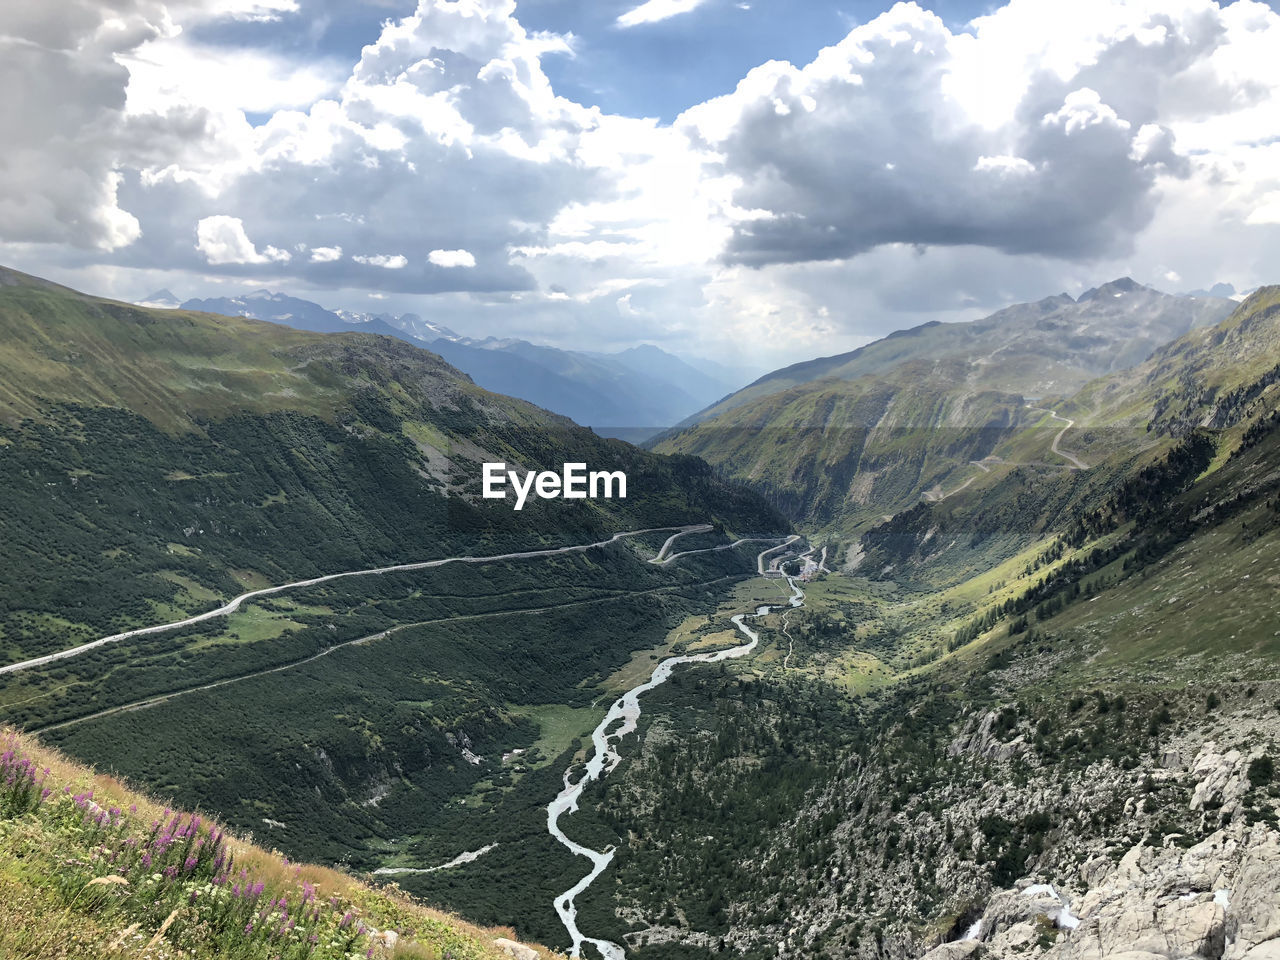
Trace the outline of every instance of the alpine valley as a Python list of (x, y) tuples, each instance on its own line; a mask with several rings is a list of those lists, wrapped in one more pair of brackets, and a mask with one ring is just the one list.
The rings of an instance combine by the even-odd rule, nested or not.
[[(15, 947), (20, 912), (80, 925), (73, 957), (119, 957), (113, 939), (142, 938), (134, 956), (258, 956), (252, 916), (235, 953), (211, 948), (230, 911), (133, 894), (207, 868), (180, 813), (168, 839), (191, 837), (190, 857), (152, 875), (114, 833), (132, 802), (155, 841), (172, 809), (200, 810), (230, 831), (240, 865), (322, 879), (338, 910), (332, 942), (376, 956), (537, 956), (559, 951), (609, 958), (792, 957), (1274, 960), (1280, 956), (1280, 574), (1280, 286), (1235, 299), (1162, 293), (1128, 279), (1005, 309), (974, 323), (924, 324), (845, 354), (783, 368), (722, 399), (724, 382), (649, 353), (628, 358), (639, 391), (665, 367), (683, 388), (643, 450), (523, 400), (487, 391), (464, 372), (464, 348), (532, 363), (532, 346), (464, 344), (436, 320), (370, 318), (312, 331), (236, 315), (232, 305), (128, 306), (3, 269), (0, 287), (0, 718), (8, 725), (0, 829), (0, 955)], [(628, 475), (627, 499), (493, 502), (480, 497), (481, 464), (496, 460), (526, 472), (578, 462)], [(68, 788), (41, 801), (23, 786), (46, 763)]]

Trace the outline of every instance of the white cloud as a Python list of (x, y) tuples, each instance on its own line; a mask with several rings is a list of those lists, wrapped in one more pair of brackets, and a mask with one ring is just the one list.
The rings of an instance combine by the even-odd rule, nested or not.
[[(1280, 242), (1280, 16), (1254, 0), (1013, 0), (961, 29), (910, 3), (836, 38), (808, 64), (766, 62), (748, 73), (731, 94), (692, 107), (674, 124), (607, 114), (555, 94), (542, 60), (572, 50), (572, 38), (528, 33), (517, 20), (514, 0), (420, 0), (410, 16), (388, 22), (351, 64), (303, 61), (262, 46), (217, 48), (197, 26), (215, 17), (293, 18), (295, 1), (68, 0), (57, 4), (0, 4), (0, 35), (10, 37), (0, 61), (0, 125), (6, 170), (0, 181), (0, 257), (79, 265), (96, 289), (163, 272), (163, 284), (259, 281), (267, 264), (285, 288), (338, 307), (377, 294), (393, 309), (423, 310), (422, 295), (482, 333), (551, 337), (597, 346), (630, 339), (696, 343), (702, 351), (752, 349), (763, 362), (854, 346), (863, 335), (938, 316), (954, 319), (1062, 288), (1074, 292), (1120, 272), (1195, 288), (1227, 279), (1243, 290), (1273, 278)], [(635, 27), (696, 9), (693, 0), (636, 0), (618, 22)]]
[(288, 262), (291, 258), (291, 253), (269, 245), (260, 254), (248, 236), (241, 218), (224, 215), (216, 215), (203, 218), (197, 223), (197, 238), (196, 249), (203, 254), (209, 265), (246, 265), (276, 262)]
[(1280, 224), (1280, 191), (1274, 191), (1262, 197), (1258, 206), (1253, 209), (1244, 220), (1245, 224), (1254, 225)]
[(299, 12), (298, 0), (220, 0), (208, 7), (199, 4), (195, 8), (201, 18), (214, 19), (226, 18), (245, 21), (268, 22), (279, 20), (283, 15)]
[(159, 113), (188, 104), (197, 104), (212, 112), (239, 110), (264, 113), (293, 108), (304, 108), (338, 91), (349, 68), (330, 61), (293, 62), (271, 51), (205, 46), (181, 34), (171, 37), (157, 37), (118, 59), (129, 71), (127, 111), (133, 114)]
[(470, 268), (475, 267), (476, 263), (475, 257), (468, 251), (464, 249), (447, 250), (443, 249), (436, 249), (429, 252), (427, 260), (434, 265), (447, 268), (460, 267)]
[[(1023, 64), (1018, 98), (1002, 98), (1003, 113), (970, 112), (975, 62), (1001, 64), (1018, 60), (1022, 45), (1055, 44), (1024, 16), (1025, 2), (1015, 3), (978, 23), (976, 34), (953, 34), (941, 19), (913, 4), (901, 4), (850, 33), (803, 68), (775, 61), (752, 70), (733, 93), (690, 109), (679, 123), (715, 153), (708, 170), (741, 180), (732, 200), (739, 206), (768, 212), (735, 225), (728, 258), (750, 264), (848, 258), (888, 243), (990, 246), (1014, 255), (1029, 253), (1073, 258), (1098, 257), (1126, 248), (1154, 213), (1158, 177), (1186, 171), (1168, 130), (1146, 104), (1134, 104), (1128, 81), (1132, 71), (1160, 72), (1180, 50), (1146, 52), (1151, 64), (1126, 52), (1121, 65), (1103, 67), (1113, 47), (1064, 39), (1060, 57), (1047, 56), (1048, 68)], [(1019, 31), (1007, 33), (1000, 19), (1006, 9), (1019, 19)], [(1143, 128), (1136, 144), (1132, 129)]]
[(622, 27), (630, 27), (658, 22), (692, 11), (703, 4), (706, 0), (645, 0), (647, 1), (625, 12), (617, 18), (617, 24)]
[(1035, 172), (1035, 165), (1024, 158), (1003, 155), (999, 156), (980, 156), (973, 167), (974, 171), (991, 171), (1007, 175), (1026, 174)]
[(118, 132), (122, 119), (122, 91), (129, 75), (116, 59), (164, 30), (163, 7), (145, 0), (122, 0), (101, 4), (88, 0), (65, 0), (56, 4), (0, 3), (0, 90), (0, 139), (4, 144), (3, 174), (0, 178), (0, 235), (5, 241), (62, 244), (108, 252), (127, 247), (142, 235), (139, 220), (120, 205), (119, 192), (122, 182)]
[(379, 254), (377, 255), (354, 255), (352, 260), (360, 264), (378, 267), (390, 270), (400, 270), (408, 266), (408, 259), (402, 254)]

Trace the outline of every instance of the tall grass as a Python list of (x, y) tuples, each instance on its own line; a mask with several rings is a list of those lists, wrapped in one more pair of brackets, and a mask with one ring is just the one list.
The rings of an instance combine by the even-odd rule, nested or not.
[[(8, 900), (0, 914), (0, 953), (8, 960), (33, 960), (60, 957), (170, 957), (175, 949), (188, 956), (232, 960), (339, 960), (427, 956), (440, 960), (489, 955), (479, 942), (430, 917), (426, 927), (456, 947), (402, 940), (397, 930), (374, 930), (362, 906), (331, 870), (293, 863), (242, 844), (199, 815), (166, 809), (130, 795), (111, 781), (78, 789), (38, 761), (19, 734), (0, 730), (0, 900)], [(409, 928), (424, 926), (421, 916)]]

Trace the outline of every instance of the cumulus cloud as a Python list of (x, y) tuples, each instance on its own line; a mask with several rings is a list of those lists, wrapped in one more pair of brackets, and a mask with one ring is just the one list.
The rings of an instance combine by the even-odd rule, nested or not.
[(119, 206), (120, 168), (123, 146), (120, 136), (128, 72), (116, 59), (165, 30), (163, 6), (138, 0), (68, 0), (55, 4), (6, 3), (0, 6), (0, 87), (8, 93), (0, 99), (0, 133), (4, 141), (3, 174), (0, 178), (0, 235), (9, 240), (55, 243), (111, 251), (132, 243), (142, 232), (137, 218)]
[(291, 253), (269, 245), (260, 253), (248, 236), (241, 219), (224, 215), (217, 215), (203, 218), (198, 222), (196, 230), (197, 238), (196, 249), (203, 254), (210, 265), (248, 265), (278, 262), (288, 262), (291, 258)]
[[(242, 59), (267, 81), (257, 97), (278, 104), (267, 120), (251, 127), (242, 112), (253, 105), (235, 83), (218, 97), (202, 95), (204, 65), (186, 85), (166, 81), (173, 70), (139, 70), (131, 100), (140, 117), (156, 110), (202, 109), (206, 134), (165, 155), (145, 158), (128, 201), (150, 233), (121, 259), (139, 267), (154, 257), (175, 258), (165, 229), (184, 218), (190, 223), (212, 214), (240, 214), (250, 236), (268, 232), (315, 248), (366, 252), (350, 258), (298, 257), (289, 269), (301, 281), (334, 286), (370, 284), (392, 292), (424, 294), (466, 289), (481, 294), (532, 289), (536, 281), (506, 254), (511, 244), (538, 241), (559, 210), (578, 198), (606, 188), (612, 172), (581, 159), (581, 139), (602, 122), (600, 113), (555, 95), (540, 59), (570, 49), (562, 37), (527, 32), (515, 18), (513, 0), (421, 0), (413, 15), (387, 23), (331, 93), (303, 104), (329, 77), (250, 58)], [(218, 263), (227, 273), (256, 274), (251, 259)]]
[[(753, 264), (847, 258), (885, 244), (980, 245), (1013, 254), (1042, 254), (1070, 258), (1097, 257), (1125, 250), (1153, 215), (1160, 178), (1185, 175), (1189, 168), (1154, 103), (1133, 100), (1131, 86), (1159, 84), (1195, 48), (1207, 53), (1214, 40), (1194, 16), (1184, 26), (1148, 7), (1147, 17), (1134, 17), (1136, 2), (1120, 17), (1081, 18), (1092, 44), (1079, 39), (1080, 27), (1052, 39), (1026, 13), (1028, 4), (1017, 0), (1008, 7), (975, 23), (974, 33), (952, 33), (941, 19), (913, 4), (901, 4), (848, 35), (803, 68), (773, 61), (750, 72), (734, 93), (688, 110), (681, 124), (717, 154), (719, 168), (742, 181), (734, 201), (767, 214), (738, 223), (726, 254), (731, 261)], [(1001, 111), (992, 112), (986, 87), (973, 79), (982, 64), (1001, 64), (1043, 44), (1057, 43), (1059, 58), (1040, 65), (1017, 63), (1015, 95), (1000, 94)]]
[[(750, 70), (731, 94), (689, 108), (674, 124), (609, 114), (556, 94), (543, 64), (585, 41), (525, 30), (511, 0), (419, 0), (411, 15), (387, 22), (352, 64), (292, 60), (275, 43), (237, 49), (211, 39), (250, 31), (188, 30), (220, 18), (285, 21), (298, 15), (295, 0), (72, 0), (0, 6), (0, 83), (21, 94), (1, 99), (0, 252), (93, 272), (94, 290), (132, 275), (144, 289), (279, 277), (281, 287), (339, 307), (377, 294), (402, 311), (440, 309), (481, 334), (555, 336), (577, 343), (697, 341), (700, 349), (827, 352), (931, 315), (955, 319), (1063, 288), (1071, 292), (1124, 272), (1152, 282), (1174, 273), (1189, 287), (1228, 279), (1243, 289), (1272, 278), (1280, 241), (1280, 16), (1254, 0), (1014, 0), (956, 29), (914, 4), (903, 4), (839, 37), (808, 64), (769, 62)], [(694, 0), (636, 0), (617, 22), (634, 28), (694, 10)]]
[(449, 268), (458, 267), (473, 268), (476, 264), (475, 256), (465, 249), (446, 250), (442, 249), (436, 249), (429, 252), (428, 260), (431, 264), (441, 267)]

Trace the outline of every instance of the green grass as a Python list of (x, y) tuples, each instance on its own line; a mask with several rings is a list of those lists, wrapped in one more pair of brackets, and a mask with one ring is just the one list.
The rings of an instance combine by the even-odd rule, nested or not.
[(538, 734), (530, 749), (536, 749), (543, 758), (556, 758), (565, 753), (577, 738), (585, 741), (603, 716), (608, 704), (603, 703), (596, 707), (575, 707), (559, 704), (533, 705), (508, 705), (507, 709), (513, 715), (530, 719), (538, 725)]
[[(1176, 683), (1196, 682), (1230, 673), (1246, 679), (1273, 680), (1280, 657), (1280, 580), (1280, 536), (1269, 536), (1243, 544), (1240, 522), (1221, 526), (1184, 544), (1160, 562), (1091, 601), (1076, 604), (1046, 625), (1086, 644), (1092, 649), (1089, 672), (1119, 669), (1136, 676), (1168, 678)], [(1084, 668), (1072, 667), (1066, 672), (1077, 673)]]
[[(25, 772), (0, 782), (0, 955), (7, 960), (115, 960), (124, 956), (157, 960), (181, 955), (197, 960), (346, 960), (351, 957), (493, 960), (501, 956), (492, 939), (512, 935), (510, 929), (484, 930), (415, 902), (391, 888), (374, 888), (331, 868), (294, 862), (231, 835), (219, 845), (214, 835), (224, 831), (206, 817), (195, 826), (189, 843), (180, 837), (164, 852), (150, 823), (193, 825), (193, 816), (174, 812), (115, 780), (67, 760), (35, 740), (0, 727), (6, 769), (30, 760), (35, 794), (22, 793)], [(294, 925), (280, 919), (279, 900), (287, 900)], [(372, 931), (397, 931), (395, 947)], [(41, 787), (49, 791), (45, 800), (37, 801)], [(174, 875), (163, 872), (172, 860)]]

